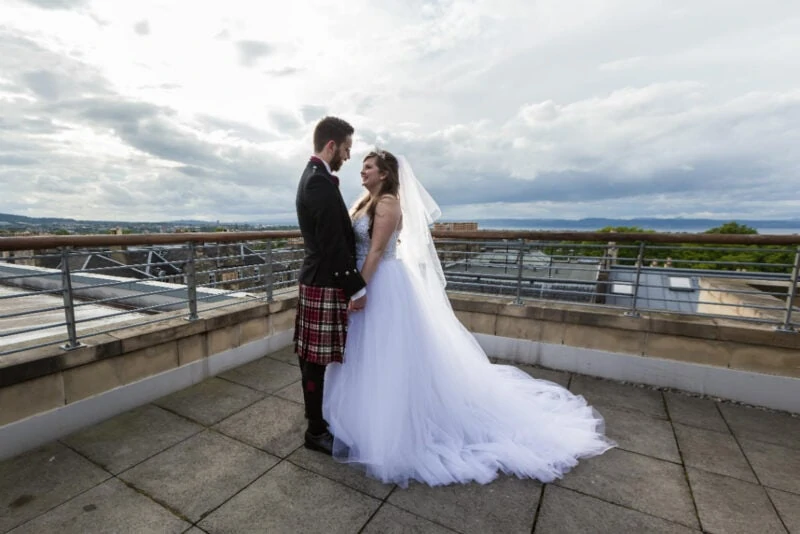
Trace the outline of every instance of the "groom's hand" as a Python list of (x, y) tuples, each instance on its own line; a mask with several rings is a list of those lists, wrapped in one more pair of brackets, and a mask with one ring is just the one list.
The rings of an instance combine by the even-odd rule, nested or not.
[(355, 311), (363, 309), (365, 307), (366, 303), (367, 296), (365, 294), (364, 296), (350, 301), (348, 307), (348, 311)]

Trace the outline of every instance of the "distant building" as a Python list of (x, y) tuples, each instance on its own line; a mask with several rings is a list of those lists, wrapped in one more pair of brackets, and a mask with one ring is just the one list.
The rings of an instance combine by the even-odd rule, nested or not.
[(521, 266), (518, 249), (506, 242), (486, 243), (477, 250), (439, 251), (449, 289), (474, 292), (509, 295), (515, 295), (521, 278), (520, 296), (524, 298), (535, 298), (577, 302), (593, 302), (595, 298), (596, 284), (600, 267), (600, 259), (585, 259), (551, 256), (532, 245), (527, 245)]
[(680, 271), (672, 269), (642, 267), (639, 271), (638, 286), (636, 280), (637, 276), (635, 267), (615, 265), (611, 269), (605, 282), (604, 300), (606, 305), (624, 308), (632, 308), (634, 292), (636, 289), (636, 309), (695, 314), (699, 312), (700, 274), (696, 271)]
[(433, 225), (433, 231), (478, 231), (478, 222), (438, 222)]

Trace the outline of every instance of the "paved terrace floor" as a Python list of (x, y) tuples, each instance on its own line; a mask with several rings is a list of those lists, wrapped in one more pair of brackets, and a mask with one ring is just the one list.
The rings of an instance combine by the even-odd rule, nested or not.
[(691, 532), (760, 533), (800, 532), (800, 418), (737, 405), (531, 367), (521, 367), (534, 376), (553, 380), (583, 395), (605, 415), (608, 433), (620, 446), (600, 457), (586, 460), (557, 483), (545, 484), (503, 476), (491, 485), (460, 485), (434, 489), (414, 484), (408, 489), (381, 484), (302, 446), (303, 421), (299, 373), (290, 350), (284, 350), (0, 464), (0, 533), (216, 533), (297, 532), (392, 533), (396, 532), (555, 533), (687, 533)]

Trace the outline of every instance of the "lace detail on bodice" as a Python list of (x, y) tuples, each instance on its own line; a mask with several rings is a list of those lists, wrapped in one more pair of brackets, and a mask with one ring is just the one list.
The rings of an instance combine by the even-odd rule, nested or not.
[[(369, 218), (366, 216), (360, 216), (353, 222), (353, 226), (356, 242), (356, 257), (359, 262), (365, 259), (370, 249), (371, 240), (369, 236)], [(390, 238), (389, 242), (384, 253), (383, 259), (392, 258), (396, 258), (397, 250), (397, 241), (400, 230), (395, 230)]]

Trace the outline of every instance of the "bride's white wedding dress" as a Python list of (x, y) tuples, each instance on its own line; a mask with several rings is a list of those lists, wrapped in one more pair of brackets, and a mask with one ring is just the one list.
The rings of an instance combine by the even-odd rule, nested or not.
[[(426, 289), (418, 273), (397, 256), (397, 236), (395, 232), (368, 286), (367, 308), (350, 314), (344, 364), (330, 364), (326, 371), (323, 411), (334, 437), (334, 459), (360, 465), (371, 477), (406, 487), (411, 479), (430, 485), (492, 481), (501, 472), (548, 482), (560, 477), (576, 465), (579, 458), (601, 454), (616, 444), (604, 437), (604, 419), (581, 397), (552, 382), (535, 379), (512, 366), (492, 364), (471, 333), (465, 329), (450, 308), (426, 306)], [(367, 216), (354, 221), (359, 269), (370, 247)]]

